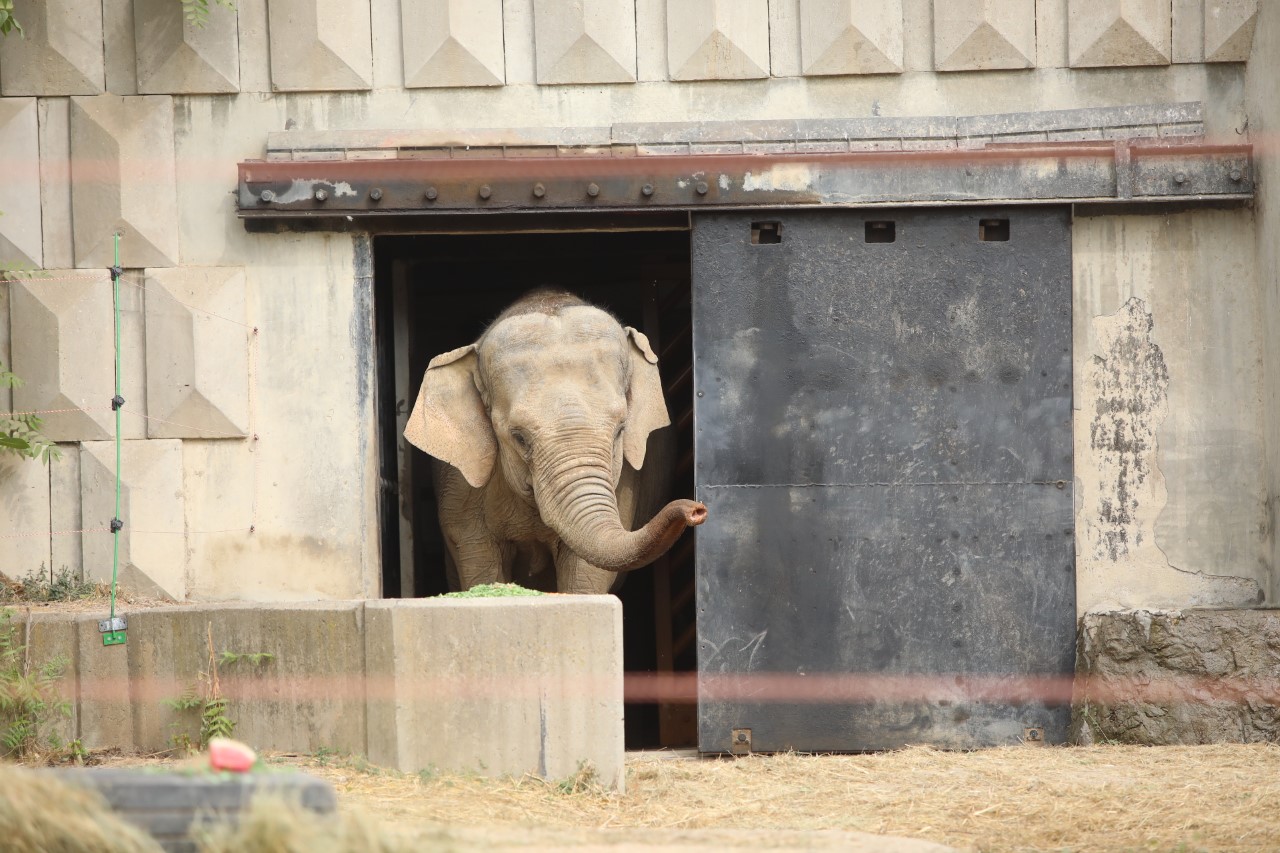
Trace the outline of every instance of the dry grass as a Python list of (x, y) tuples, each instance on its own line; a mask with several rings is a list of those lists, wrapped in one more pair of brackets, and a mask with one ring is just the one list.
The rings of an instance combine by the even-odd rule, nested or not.
[(149, 836), (118, 818), (92, 792), (68, 786), (58, 780), (5, 764), (0, 764), (0, 847), (11, 853), (47, 853), (54, 850), (63, 853), (160, 853), (160, 847)]
[[(958, 754), (919, 748), (861, 756), (782, 755), (731, 760), (668, 760), (639, 756), (628, 759), (628, 793), (618, 796), (594, 790), (563, 793), (573, 786), (534, 779), (493, 780), (455, 775), (413, 776), (377, 770), (361, 763), (286, 759), (334, 782), (344, 808), (372, 818), (419, 842), (489, 838), (497, 842), (563, 844), (667, 843), (706, 836), (708, 830), (738, 830), (740, 835), (714, 835), (717, 846), (769, 846), (769, 837), (782, 846), (839, 846), (847, 830), (917, 838), (975, 850), (1280, 850), (1280, 748), (1269, 744), (1155, 748), (1108, 746), (1065, 748), (1008, 748)], [(804, 836), (789, 835), (779, 830), (827, 831)]]

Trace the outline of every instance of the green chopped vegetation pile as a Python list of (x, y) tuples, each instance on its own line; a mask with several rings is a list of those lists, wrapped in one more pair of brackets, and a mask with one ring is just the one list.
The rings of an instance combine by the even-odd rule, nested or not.
[(532, 596), (545, 595), (542, 591), (526, 588), (514, 583), (494, 583), (477, 585), (468, 590), (443, 594), (441, 597), (454, 598), (477, 598), (523, 596)]

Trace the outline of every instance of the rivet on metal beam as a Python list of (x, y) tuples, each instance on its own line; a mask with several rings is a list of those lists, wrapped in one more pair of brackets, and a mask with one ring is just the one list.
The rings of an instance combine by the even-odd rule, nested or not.
[(700, 195), (706, 195), (709, 190), (708, 184), (705, 182), (699, 182), (696, 186), (696, 192)]
[(1239, 169), (1232, 169), (1229, 175), (1230, 181), (1237, 183), (1241, 182), (1243, 178), (1243, 172)]
[(646, 197), (652, 197), (654, 193), (654, 188), (652, 184), (644, 184), (641, 189), (642, 195)]
[(427, 201), (435, 201), (438, 197), (438, 192), (436, 188), (432, 186), (427, 188), (423, 194)]
[(598, 197), (600, 190), (599, 186), (593, 182), (588, 184), (587, 189), (587, 195), (593, 198)]
[(324, 188), (314, 190), (314, 197), (317, 202), (323, 202), (327, 201), (328, 197), (328, 193)]
[(271, 203), (275, 201), (276, 197), (274, 192), (269, 189), (264, 189), (259, 195), (260, 202), (265, 203)]
[(492, 194), (491, 186), (487, 185), (482, 185), (479, 189), (479, 197), (486, 200), (490, 198)]
[(1174, 176), (1174, 182), (1179, 185), (1184, 185), (1187, 181), (1187, 176), (1185, 172), (1178, 171)]
[(532, 192), (533, 196), (540, 199), (545, 197), (546, 191), (545, 187), (542, 183), (538, 183), (533, 186)]
[(381, 200), (383, 196), (383, 191), (379, 188), (374, 188), (369, 191), (369, 196), (370, 200), (377, 202)]

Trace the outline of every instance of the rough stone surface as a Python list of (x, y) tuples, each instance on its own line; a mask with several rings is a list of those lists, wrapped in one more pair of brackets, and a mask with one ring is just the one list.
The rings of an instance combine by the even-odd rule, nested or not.
[(30, 574), (46, 573), (51, 563), (50, 527), (49, 470), (41, 462), (0, 454), (0, 573), (12, 579), (19, 579)]
[(5, 39), (0, 55), (0, 92), (5, 96), (95, 94), (104, 90), (103, 27), (101, 3), (73, 0), (18, 0), (13, 5), (14, 15), (23, 25), (24, 35)]
[(1116, 742), (1155, 745), (1236, 742), (1274, 742), (1280, 739), (1280, 610), (1230, 610), (1135, 611), (1087, 614), (1081, 621), (1074, 716), (1078, 740), (1085, 742)]
[(149, 438), (231, 438), (245, 435), (248, 425), (248, 350), (251, 328), (245, 324), (245, 282), (243, 270), (236, 268), (200, 267), (193, 268), (148, 270), (146, 278), (146, 370)]
[(534, 22), (537, 82), (544, 84), (608, 83), (635, 82), (637, 75), (635, 0), (534, 0)]
[[(98, 622), (108, 616), (107, 610), (94, 613), (71, 617), (76, 635), (75, 671), (78, 676), (76, 687), (76, 711), (79, 724), (79, 736), (85, 748), (114, 747), (126, 752), (137, 749), (134, 724), (133, 704), (135, 700), (129, 662), (129, 645), (104, 646)], [(154, 697), (157, 703), (171, 697)]]
[(39, 163), (43, 266), (52, 269), (71, 268), (74, 264), (71, 223), (70, 154), (69, 101), (64, 98), (42, 98), (37, 101), (39, 136)]
[(769, 77), (769, 25), (767, 0), (667, 0), (666, 16), (669, 71), (671, 80), (738, 79)]
[(366, 740), (365, 709), (363, 603), (346, 601), (320, 604), (213, 606), (148, 610), (129, 615), (128, 668), (138, 700), (132, 708), (137, 748), (148, 751), (166, 750), (174, 733), (199, 734), (199, 713), (177, 711), (162, 702), (199, 686), (196, 674), (209, 671), (209, 643), (211, 638), (215, 655), (271, 655), (218, 663), (221, 691), (228, 701), (228, 716), (236, 722), (235, 736), (259, 749), (314, 752), (322, 747), (342, 753), (364, 753)]
[(495, 86), (505, 83), (505, 67), (503, 37), (503, 13), (501, 0), (403, 0), (401, 7), (405, 86), (412, 87)]
[(938, 71), (954, 71), (1029, 68), (1036, 64), (1036, 0), (934, 0), (934, 29), (935, 65)]
[(0, 173), (0, 244), (0, 269), (38, 268), (42, 266), (41, 201), (39, 171), (39, 140), (36, 98), (7, 98), (0, 101), (0, 164), (5, 164)]
[(1164, 65), (1172, 61), (1172, 9), (1171, 0), (1069, 0), (1068, 11), (1069, 50), (1071, 67)]
[(76, 266), (106, 268), (113, 263), (113, 234), (121, 233), (121, 265), (128, 268), (171, 266), (177, 264), (179, 240), (177, 228), (176, 187), (172, 98), (165, 96), (124, 97), (105, 95), (94, 98), (73, 98), (70, 113), (71, 141), (71, 182)]
[(11, 341), (13, 369), (25, 382), (12, 392), (15, 410), (44, 412), (42, 433), (56, 441), (77, 441), (109, 438), (113, 433), (113, 421), (109, 407), (114, 382), (113, 353), (112, 299), (109, 278), (105, 273), (82, 270), (50, 270), (40, 277), (24, 279), (9, 285), (13, 336)]
[(864, 3), (857, 0), (800, 0), (800, 23), (802, 70), (805, 75), (869, 74), (898, 73), (904, 70), (904, 24), (902, 0), (889, 0), (879, 3)]
[(583, 762), (590, 762), (604, 786), (622, 791), (624, 785), (621, 606), (614, 596), (559, 596), (548, 597), (394, 601), (370, 601), (366, 606), (366, 658), (369, 668), (369, 758), (373, 763), (412, 772), (435, 768), (499, 776), (532, 773), (554, 780), (574, 775)]
[(1258, 17), (1258, 0), (1204, 0), (1204, 56), (1206, 62), (1243, 62), (1249, 59)]
[(345, 0), (273, 0), (268, 5), (272, 88), (279, 91), (361, 90), (372, 87), (372, 58), (370, 13), (368, 4), (352, 3)]
[[(119, 536), (119, 581), (126, 587), (145, 596), (184, 600), (187, 595), (185, 508), (182, 475), (182, 442), (177, 440), (122, 441), (120, 517), (125, 524)], [(113, 535), (105, 531), (115, 514), (115, 442), (83, 442), (81, 453), (82, 527), (87, 531), (83, 536), (83, 562), (85, 577), (104, 582), (111, 579), (113, 560)]]
[(182, 4), (167, 0), (134, 0), (134, 16), (138, 91), (145, 94), (235, 93), (239, 87), (239, 55), (236, 11), (215, 1), (208, 3), (208, 16), (202, 27), (188, 21)]

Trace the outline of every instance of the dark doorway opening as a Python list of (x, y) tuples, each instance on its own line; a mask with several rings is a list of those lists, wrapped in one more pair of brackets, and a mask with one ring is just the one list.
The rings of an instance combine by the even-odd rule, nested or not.
[[(436, 355), (474, 341), (490, 321), (521, 294), (538, 287), (562, 288), (612, 312), (621, 322), (645, 332), (657, 354), (671, 420), (671, 485), (668, 499), (693, 496), (693, 408), (690, 238), (686, 230), (627, 231), (591, 232), (426, 234), (377, 236), (374, 240), (375, 291), (383, 468), (383, 590), (386, 597), (424, 597), (449, 591), (444, 568), (445, 549), (438, 525), (428, 456), (405, 442), (401, 434), (429, 360)], [(651, 566), (630, 573), (618, 594), (623, 604), (625, 669), (629, 673), (696, 671), (693, 535), (686, 534), (669, 553)], [(696, 740), (696, 708), (687, 704), (627, 704), (626, 748), (692, 747)]]

